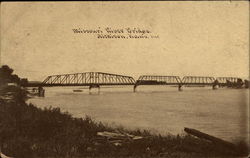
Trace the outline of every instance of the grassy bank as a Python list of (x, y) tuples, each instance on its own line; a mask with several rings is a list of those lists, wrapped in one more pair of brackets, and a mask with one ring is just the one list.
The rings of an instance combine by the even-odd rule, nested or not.
[[(211, 142), (199, 139), (189, 135), (165, 136), (151, 134), (149, 131), (141, 130), (128, 130), (121, 128), (108, 127), (100, 122), (93, 121), (90, 117), (86, 116), (83, 118), (74, 118), (68, 113), (61, 112), (59, 108), (46, 108), (44, 109), (38, 108), (32, 104), (25, 104), (26, 95), (26, 91), (14, 86), (0, 89), (0, 143), (1, 151), (7, 155), (20, 158), (39, 157), (63, 157), (67, 158), (74, 157), (74, 158), (81, 157), (152, 157), (224, 157), (235, 157), (247, 155), (247, 149), (245, 144), (238, 144), (237, 151), (233, 151), (225, 147), (214, 144)], [(114, 143), (106, 137), (98, 135), (98, 132), (105, 132), (103, 131), (117, 133), (130, 136), (131, 135), (140, 137), (140, 139), (123, 139), (117, 144)]]

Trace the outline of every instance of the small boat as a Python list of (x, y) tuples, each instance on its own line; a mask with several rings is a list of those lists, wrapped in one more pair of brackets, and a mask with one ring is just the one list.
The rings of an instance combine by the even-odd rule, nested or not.
[(72, 91), (74, 92), (82, 92), (82, 90), (78, 89), (74, 90)]

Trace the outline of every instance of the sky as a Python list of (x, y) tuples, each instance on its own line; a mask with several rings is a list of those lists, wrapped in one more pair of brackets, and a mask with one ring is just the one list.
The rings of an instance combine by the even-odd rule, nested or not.
[[(14, 73), (22, 77), (31, 80), (43, 81), (48, 75), (88, 72), (94, 71), (112, 73), (131, 76), (135, 79), (141, 75), (149, 75), (204, 76), (224, 77), (225, 76), (248, 78), (249, 74), (249, 2), (245, 1), (201, 1), (197, 2), (193, 1), (161, 1), (153, 2), (149, 1), (143, 2), (136, 2), (7, 2), (1, 3), (1, 50), (0, 59), (1, 65), (7, 64), (14, 69)], [(71, 30), (76, 28), (87, 29), (96, 29), (101, 28), (102, 30), (107, 27), (115, 29), (136, 28), (149, 30), (151, 34), (160, 38), (136, 39), (97, 39), (96, 34), (84, 33), (76, 34)]]

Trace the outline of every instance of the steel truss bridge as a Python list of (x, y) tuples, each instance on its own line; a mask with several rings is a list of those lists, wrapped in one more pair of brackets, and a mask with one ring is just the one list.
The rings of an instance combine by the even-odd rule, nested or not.
[(127, 85), (134, 85), (134, 91), (136, 91), (136, 88), (141, 85), (168, 85), (177, 86), (181, 91), (183, 86), (212, 86), (214, 90), (216, 86), (222, 87), (228, 85), (228, 83), (233, 84), (239, 84), (239, 82), (243, 83), (242, 79), (234, 77), (220, 77), (216, 78), (207, 76), (206, 77), (202, 76), (184, 76), (182, 79), (178, 76), (167, 76), (145, 75), (141, 76), (135, 81), (134, 77), (128, 76), (99, 72), (86, 72), (82, 73), (66, 74), (48, 76), (43, 82), (39, 83), (29, 83), (22, 86), (27, 87), (39, 87), (39, 88), (43, 87), (66, 86), (88, 86), (89, 89), (94, 88), (100, 88), (100, 86), (104, 86)]
[(119, 75), (115, 74), (104, 73), (100, 72), (86, 72), (84, 73), (67, 74), (59, 75), (48, 76), (42, 83), (43, 86), (89, 86), (90, 88), (95, 87), (99, 87), (105, 85), (134, 85), (135, 81), (132, 77), (128, 76)]
[(179, 76), (147, 76), (143, 75), (145, 76), (140, 76), (138, 80), (136, 82), (134, 88), (134, 92), (137, 86), (138, 87), (140, 85), (174, 85), (178, 86), (178, 89), (181, 90), (182, 86), (212, 86), (214, 89), (217, 84), (217, 83), (214, 77), (193, 76), (184, 76), (181, 80)]
[(239, 82), (243, 82), (241, 78), (231, 77), (218, 77), (217, 79), (219, 84), (217, 84), (221, 87), (230, 86), (230, 82), (232, 84), (236, 84), (237, 83), (242, 84)]
[(135, 84), (138, 85), (176, 85), (181, 84), (181, 80), (179, 76), (160, 76), (142, 75), (144, 76), (140, 76), (138, 80), (137, 80)]
[(182, 83), (180, 77), (178, 76), (164, 76), (148, 75), (143, 75), (142, 77), (141, 75), (134, 85), (134, 91), (136, 91), (136, 88), (140, 85), (176, 85), (180, 87), (181, 87)]
[(196, 86), (194, 85), (201, 86), (213, 86), (213, 85), (217, 83), (215, 83), (216, 79), (214, 77), (210, 77), (196, 76), (184, 76), (182, 80), (182, 85), (192, 85)]

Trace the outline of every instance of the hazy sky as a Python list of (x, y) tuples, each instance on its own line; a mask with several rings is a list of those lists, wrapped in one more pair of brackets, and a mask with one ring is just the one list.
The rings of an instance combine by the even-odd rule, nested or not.
[[(146, 74), (169, 75), (176, 75), (183, 76), (188, 75), (211, 76), (230, 76), (247, 77), (249, 72), (249, 2), (245, 1), (237, 2), (224, 1), (224, 2), (213, 1), (187, 2), (175, 2), (170, 2), (53, 2), (34, 2), (30, 3), (26, 2), (19, 3), (15, 2), (1, 3), (1, 64), (8, 64), (19, 76), (28, 78), (30, 80), (44, 80), (48, 75), (69, 73), (94, 71), (105, 72), (128, 75), (136, 78), (140, 75)], [(97, 39), (94, 34), (74, 34), (72, 29), (76, 28), (89, 29), (97, 29), (98, 27), (102, 28), (109, 27), (116, 29), (120, 29), (128, 27), (134, 28), (147, 29), (160, 37), (153, 39)]]

